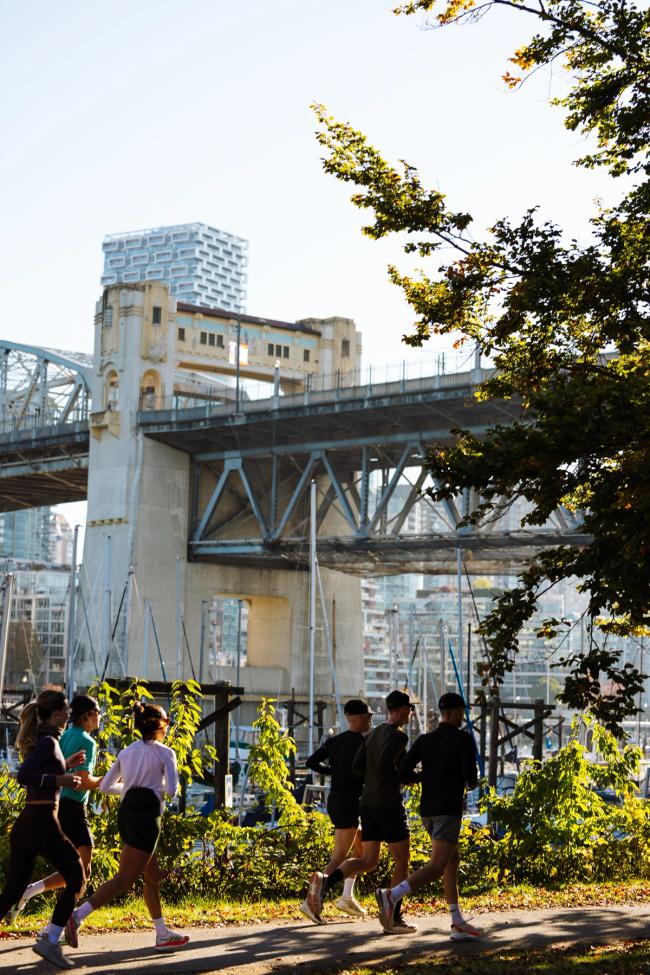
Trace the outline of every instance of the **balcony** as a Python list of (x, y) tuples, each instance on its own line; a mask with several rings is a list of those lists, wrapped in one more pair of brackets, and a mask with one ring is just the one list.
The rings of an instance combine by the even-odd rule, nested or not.
[(96, 439), (100, 439), (103, 430), (107, 430), (115, 437), (119, 436), (121, 424), (119, 411), (108, 409), (103, 411), (90, 413), (90, 430), (92, 434)]

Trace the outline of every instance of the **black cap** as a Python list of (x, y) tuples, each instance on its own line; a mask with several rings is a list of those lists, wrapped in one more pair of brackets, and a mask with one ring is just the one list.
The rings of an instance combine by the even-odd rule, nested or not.
[(388, 694), (385, 701), (387, 709), (394, 710), (408, 705), (412, 712), (415, 708), (415, 705), (410, 702), (409, 694), (398, 690), (394, 690)]
[(348, 715), (371, 714), (375, 713), (371, 710), (366, 702), (360, 699), (351, 699), (346, 702), (344, 706), (344, 714)]
[(461, 695), (455, 692), (447, 692), (441, 696), (438, 702), (438, 708), (440, 711), (447, 710), (452, 710), (465, 707), (465, 702)]

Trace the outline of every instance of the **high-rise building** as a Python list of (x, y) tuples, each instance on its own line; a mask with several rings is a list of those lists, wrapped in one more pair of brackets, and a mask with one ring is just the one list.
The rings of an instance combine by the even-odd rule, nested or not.
[(46, 563), (50, 563), (50, 532), (51, 510), (48, 506), (0, 513), (0, 556), (8, 558)]
[(248, 241), (202, 223), (191, 223), (109, 235), (103, 240), (104, 268), (101, 280), (102, 285), (152, 280), (167, 283), (172, 295), (179, 301), (203, 307), (216, 307), (239, 313), (246, 312), (247, 261)]

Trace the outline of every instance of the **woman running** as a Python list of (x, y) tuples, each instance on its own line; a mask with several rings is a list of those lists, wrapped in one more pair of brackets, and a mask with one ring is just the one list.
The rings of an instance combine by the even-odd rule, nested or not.
[(17, 781), (26, 787), (26, 804), (13, 826), (10, 836), (10, 854), (5, 886), (0, 895), (0, 919), (4, 918), (13, 905), (19, 901), (30, 879), (37, 856), (42, 855), (60, 872), (65, 884), (57, 900), (45, 937), (32, 947), (35, 952), (59, 968), (66, 969), (74, 967), (74, 963), (63, 955), (59, 940), (83, 885), (84, 875), (80, 857), (70, 840), (64, 835), (57, 816), (59, 796), (62, 787), (75, 789), (81, 786), (81, 777), (65, 771), (83, 761), (83, 753), (71, 754), (66, 763), (59, 745), (59, 739), (68, 719), (69, 706), (64, 693), (59, 690), (47, 689), (23, 709), (16, 745), (24, 759), (16, 774)]
[(144, 879), (143, 896), (156, 930), (156, 949), (162, 951), (174, 950), (188, 944), (189, 938), (168, 929), (162, 916), (160, 897), (161, 872), (155, 852), (161, 829), (161, 819), (164, 808), (164, 794), (174, 797), (179, 785), (175, 754), (172, 749), (162, 744), (169, 722), (164, 709), (154, 704), (136, 702), (133, 707), (134, 723), (142, 738), (121, 751), (99, 785), (101, 793), (120, 795), (118, 825), (123, 844), (118, 873), (99, 887), (95, 893), (70, 915), (66, 930), (67, 943), (77, 948), (79, 926), (90, 913), (130, 889), (141, 875)]
[[(77, 849), (83, 865), (85, 885), (90, 877), (92, 851), (94, 842), (86, 814), (89, 791), (99, 788), (101, 777), (93, 776), (97, 747), (91, 735), (99, 726), (100, 710), (97, 700), (85, 694), (79, 694), (74, 697), (70, 705), (70, 725), (62, 734), (59, 745), (65, 759), (82, 752), (83, 758), (74, 771), (82, 779), (82, 789), (63, 788), (59, 799), (58, 818), (63, 832)], [(29, 884), (20, 900), (11, 911), (10, 919), (13, 924), (31, 898), (43, 892), (63, 887), (66, 882), (59, 872)]]

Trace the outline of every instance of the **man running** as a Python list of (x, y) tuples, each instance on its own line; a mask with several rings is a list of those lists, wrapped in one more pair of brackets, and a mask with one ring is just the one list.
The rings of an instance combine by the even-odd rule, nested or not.
[[(360, 801), (360, 812), (362, 835), (362, 856), (348, 859), (330, 873), (315, 872), (310, 879), (307, 903), (312, 913), (320, 919), (323, 900), (334, 884), (364, 872), (372, 871), (378, 864), (382, 841), (387, 844), (394, 863), (392, 874), (392, 885), (400, 883), (408, 873), (409, 851), (409, 829), (402, 795), (398, 769), (408, 743), (407, 735), (400, 729), (408, 723), (413, 707), (407, 694), (396, 689), (386, 697), (387, 721), (376, 728), (365, 737), (353, 763), (352, 770), (364, 778), (364, 783)], [(391, 927), (384, 930), (397, 934), (411, 934), (418, 928), (402, 919), (397, 902), (391, 918)]]
[[(471, 733), (461, 730), (465, 711), (463, 698), (458, 693), (445, 693), (439, 700), (440, 724), (433, 732), (421, 735), (410, 749), (400, 767), (402, 781), (422, 781), (422, 793), (420, 810), (423, 824), (432, 840), (431, 858), (426, 865), (389, 889), (377, 889), (376, 895), (380, 911), (380, 921), (385, 931), (391, 930), (394, 922), (395, 908), (402, 898), (442, 876), (444, 894), (451, 916), (451, 940), (478, 940), (483, 933), (466, 922), (461, 914), (458, 903), (458, 873), (459, 863), (458, 842), (461, 826), (465, 788), (475, 788), (478, 780), (475, 745)], [(416, 775), (415, 770), (420, 763), (422, 771)]]
[[(348, 725), (348, 730), (327, 739), (306, 761), (306, 767), (318, 773), (331, 776), (331, 785), (327, 805), (328, 814), (335, 828), (333, 849), (330, 861), (324, 871), (325, 875), (331, 874), (346, 858), (351, 849), (357, 857), (361, 854), (361, 840), (359, 832), (359, 799), (363, 784), (363, 780), (352, 772), (353, 760), (363, 742), (363, 735), (369, 731), (373, 713), (365, 701), (353, 698), (345, 703), (344, 710)], [(345, 877), (342, 897), (335, 903), (337, 908), (352, 916), (364, 916), (367, 912), (356, 900), (353, 891), (355, 876)], [(324, 923), (320, 915), (313, 913), (306, 899), (300, 906), (300, 911), (316, 924)]]

